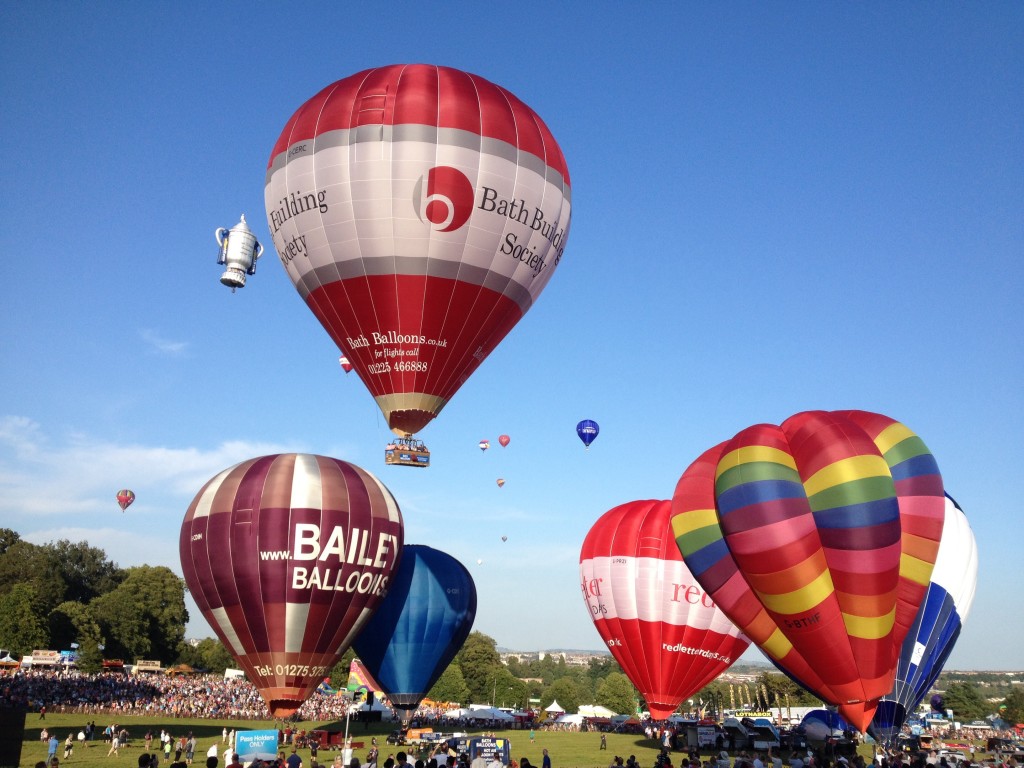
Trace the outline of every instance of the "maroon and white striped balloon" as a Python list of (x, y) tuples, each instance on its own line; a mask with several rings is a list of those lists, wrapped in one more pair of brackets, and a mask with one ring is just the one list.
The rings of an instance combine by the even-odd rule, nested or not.
[(435, 416), (538, 298), (562, 257), (570, 224), (570, 181), (565, 159), (547, 126), (535, 112), (508, 91), (480, 77), (451, 68), (417, 64), (372, 68), (331, 84), (300, 107), (286, 125), (271, 153), (264, 192), (268, 224), (280, 258), (300, 295), (355, 368), (397, 435), (419, 432)]
[(179, 547), (185, 581), (205, 618), (263, 696), (275, 718), (294, 713), (343, 654), (383, 597), (403, 547), (403, 523), (399, 507), (386, 487), (370, 473), (342, 460), (307, 454), (281, 454), (250, 459), (224, 471), (205, 484), (191, 504), (181, 527)]

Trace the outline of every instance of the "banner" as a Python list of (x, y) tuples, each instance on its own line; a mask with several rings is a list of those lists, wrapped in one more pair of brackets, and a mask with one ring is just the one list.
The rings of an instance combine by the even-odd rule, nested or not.
[(279, 734), (277, 730), (255, 730), (251, 731), (238, 731), (235, 736), (235, 752), (238, 756), (240, 762), (244, 764), (257, 759), (266, 760), (271, 760), (277, 757), (278, 742)]
[(60, 661), (60, 652), (51, 650), (33, 650), (32, 655), (32, 666), (43, 665), (57, 665)]

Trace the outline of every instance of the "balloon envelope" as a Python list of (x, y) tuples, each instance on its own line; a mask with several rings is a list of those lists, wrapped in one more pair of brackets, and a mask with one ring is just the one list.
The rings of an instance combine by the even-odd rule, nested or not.
[(578, 437), (584, 444), (587, 449), (591, 444), (595, 440), (599, 432), (599, 426), (594, 420), (581, 420), (577, 425), (576, 430)]
[[(972, 605), (976, 587), (978, 570), (978, 553), (976, 541), (966, 516), (953, 499), (946, 494), (945, 514), (938, 554), (926, 594), (913, 624), (902, 644), (893, 689), (880, 703), (868, 731), (876, 740), (889, 744), (895, 740), (909, 716), (913, 713), (937, 680), (955, 644)], [(941, 695), (936, 694), (929, 699), (932, 709), (945, 712), (945, 706)]]
[(351, 363), (346, 356), (343, 355), (339, 357), (339, 363), (341, 367), (346, 374), (350, 373), (352, 371), (353, 367)]
[(485, 439), (480, 441), (478, 445), (481, 451), (486, 451), (490, 446), (490, 441)]
[(503, 487), (506, 481), (502, 478), (497, 478), (496, 483), (499, 488)]
[(503, 447), (507, 447), (510, 443), (510, 439), (509, 435), (503, 434), (498, 437), (499, 444)]
[(390, 492), (371, 474), (345, 461), (310, 454), (281, 454), (250, 459), (222, 472), (208, 482), (191, 503), (181, 528), (179, 546), (184, 578), (203, 615), (265, 699), (274, 718), (292, 715), (339, 659), (383, 597), (402, 550), (404, 521)]
[(407, 545), (386, 597), (353, 643), (362, 662), (383, 688), (392, 704), (405, 713), (404, 720), (408, 718), (450, 663), (470, 633), (475, 616), (477, 602), (475, 584), (467, 569), (458, 561), (446, 553), (421, 545)]
[(117, 492), (116, 499), (123, 512), (135, 501), (135, 495), (133, 491), (128, 489), (122, 489)]
[(615, 507), (596, 521), (583, 542), (580, 558), (581, 589), (595, 627), (633, 685), (642, 693), (654, 719), (667, 719), (680, 703), (727, 669), (747, 649), (749, 642), (693, 579), (674, 543), (670, 524), (671, 504), (667, 501), (635, 501)]
[(480, 77), (448, 67), (413, 64), (372, 68), (331, 84), (303, 104), (288, 121), (272, 151), (266, 175), (265, 200), (268, 223), (279, 257), (299, 293), (338, 346), (343, 348), (395, 433), (407, 436), (424, 428), (535, 302), (562, 258), (570, 224), (571, 194), (566, 161), (551, 132), (536, 113), (508, 91)]
[(721, 607), (779, 667), (825, 701), (838, 706), (842, 715), (862, 731), (866, 730), (879, 699), (890, 690), (902, 641), (912, 624), (930, 578), (943, 526), (943, 485), (934, 459), (917, 434), (888, 417), (861, 411), (825, 412), (798, 413), (779, 426), (762, 424), (747, 429), (699, 457), (680, 478), (673, 500), (673, 525), (681, 553), (697, 578)]

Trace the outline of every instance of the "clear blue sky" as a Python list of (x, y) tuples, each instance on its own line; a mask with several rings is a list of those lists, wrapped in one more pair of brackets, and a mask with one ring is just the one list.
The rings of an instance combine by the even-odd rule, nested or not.
[[(862, 408), (899, 418), (924, 437), (973, 526), (981, 552), (978, 598), (949, 666), (962, 669), (1024, 669), (1024, 591), (1021, 577), (1024, 406), (1024, 5), (1014, 2), (958, 3), (88, 3), (8, 2), (0, 5), (0, 126), (3, 259), (0, 280), (0, 523), (39, 543), (65, 537), (101, 547), (120, 565), (164, 564), (180, 573), (176, 536), (189, 501), (208, 478), (243, 458), (292, 449), (351, 460), (381, 476), (403, 508), (407, 542), (433, 545), (470, 564), (481, 596), (476, 627), (510, 648), (601, 647), (577, 586), (579, 547), (592, 522), (610, 507), (635, 498), (669, 498), (681, 472), (701, 451), (753, 422), (774, 422), (806, 409)], [(341, 375), (335, 350), (270, 253), (245, 289), (233, 295), (218, 283), (214, 229), (233, 225), (243, 211), (269, 248), (262, 192), (268, 154), (291, 112), (324, 85), (367, 67), (404, 62), (436, 63), (473, 71), (511, 90), (546, 120), (565, 152), (572, 177), (574, 216), (565, 258), (538, 303), (425, 432), (435, 464), (427, 471), (384, 467), (381, 450), (390, 433), (356, 375)], [(573, 429), (583, 417), (599, 421), (601, 437), (585, 452)], [(133, 487), (139, 498), (125, 515), (113, 501), (118, 487)], [(194, 607), (190, 635), (212, 634)]]

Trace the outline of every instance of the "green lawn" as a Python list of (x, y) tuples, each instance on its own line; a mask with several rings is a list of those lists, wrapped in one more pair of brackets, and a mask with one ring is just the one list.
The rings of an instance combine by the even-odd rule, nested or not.
[[(123, 717), (76, 715), (47, 713), (45, 721), (40, 721), (37, 713), (29, 713), (27, 719), (20, 768), (29, 768), (46, 757), (47, 746), (39, 740), (40, 728), (45, 725), (61, 742), (57, 757), (63, 755), (63, 742), (69, 731), (76, 733), (90, 720), (95, 720), (99, 739), (84, 749), (76, 746), (73, 756), (67, 761), (61, 760), (61, 766), (81, 767), (137, 768), (138, 755), (144, 750), (143, 736), (149, 728), (156, 734), (166, 728), (174, 738), (191, 732), (197, 737), (196, 766), (204, 768), (207, 748), (216, 741), (219, 755), (223, 753), (222, 734), (224, 726), (238, 730), (275, 728), (273, 721), (178, 719), (162, 717)], [(510, 739), (512, 743), (511, 755), (518, 762), (525, 756), (536, 766), (541, 764), (542, 749), (548, 748), (554, 768), (607, 768), (616, 755), (626, 758), (634, 754), (642, 768), (653, 768), (658, 749), (657, 743), (640, 735), (607, 734), (607, 751), (600, 750), (600, 737), (598, 733), (552, 732), (536, 729), (536, 743), (530, 743), (529, 731), (512, 730), (494, 732), (496, 736)], [(399, 750), (385, 743), (385, 738), (394, 729), (390, 723), (373, 724), (368, 728), (360, 723), (352, 723), (349, 732), (354, 742), (364, 741), (367, 745), (355, 754), (363, 761), (371, 737), (377, 736), (382, 759)], [(132, 745), (121, 750), (118, 757), (107, 757), (108, 747), (102, 740), (102, 730), (114, 721), (128, 729)], [(327, 723), (311, 722), (297, 724), (294, 728), (344, 730), (344, 721)], [(319, 762), (330, 764), (334, 754), (321, 748)], [(870, 762), (871, 746), (861, 745), (860, 751)], [(309, 750), (300, 750), (305, 766), (309, 766)], [(673, 764), (679, 766), (678, 756), (674, 756)], [(161, 768), (168, 764), (161, 760)]]

